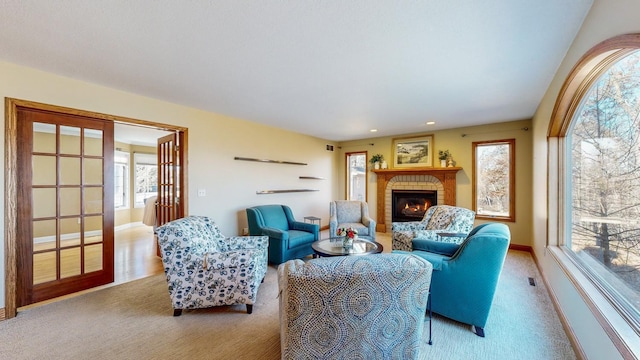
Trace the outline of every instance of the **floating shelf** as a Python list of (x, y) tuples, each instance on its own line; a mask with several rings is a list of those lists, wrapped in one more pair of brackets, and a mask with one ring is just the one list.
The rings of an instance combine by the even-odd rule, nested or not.
[(326, 179), (322, 177), (306, 176), (299, 176), (299, 179), (303, 179), (320, 180), (324, 180)]
[(249, 161), (257, 162), (274, 163), (280, 164), (301, 165), (307, 165), (307, 163), (294, 162), (288, 161), (273, 160), (265, 159), (248, 158), (242, 157), (234, 157), (234, 160)]
[(304, 192), (312, 192), (319, 191), (319, 189), (291, 189), (287, 190), (270, 190), (256, 191), (256, 194), (260, 195), (265, 194), (272, 194), (285, 193)]

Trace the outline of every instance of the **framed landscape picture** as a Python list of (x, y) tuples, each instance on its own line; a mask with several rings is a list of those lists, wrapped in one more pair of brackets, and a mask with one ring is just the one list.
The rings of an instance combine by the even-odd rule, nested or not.
[(433, 167), (433, 135), (423, 135), (415, 137), (394, 138), (392, 143), (393, 163), (393, 168), (426, 167)]

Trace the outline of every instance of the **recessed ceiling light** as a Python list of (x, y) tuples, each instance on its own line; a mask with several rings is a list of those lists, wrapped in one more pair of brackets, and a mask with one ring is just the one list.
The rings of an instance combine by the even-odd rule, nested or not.
[(436, 123), (433, 121), (430, 121), (426, 122), (426, 125), (433, 125)]
[(371, 129), (370, 132), (376, 132), (379, 130), (375, 129)]

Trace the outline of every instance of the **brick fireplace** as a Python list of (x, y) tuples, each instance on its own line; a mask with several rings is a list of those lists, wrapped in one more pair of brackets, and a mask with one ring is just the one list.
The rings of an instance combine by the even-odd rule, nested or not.
[(377, 176), (377, 212), (377, 231), (382, 232), (391, 231), (392, 213), (392, 199), (391, 195), (393, 190), (419, 190), (436, 191), (437, 204), (456, 205), (456, 173), (463, 168), (457, 167), (449, 168), (418, 168), (396, 169), (386, 169), (372, 170)]

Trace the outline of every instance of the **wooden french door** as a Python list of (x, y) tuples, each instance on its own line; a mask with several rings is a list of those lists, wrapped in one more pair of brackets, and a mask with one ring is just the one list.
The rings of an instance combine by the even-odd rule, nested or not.
[[(184, 133), (180, 131), (160, 138), (158, 140), (157, 152), (158, 164), (158, 194), (157, 217), (157, 225), (160, 226), (172, 220), (184, 217), (184, 203), (181, 199), (182, 195), (181, 189), (184, 183), (184, 151), (182, 151), (184, 140)], [(161, 256), (160, 250), (158, 246), (156, 255)]]
[(158, 147), (157, 151), (158, 161), (158, 227), (172, 220), (184, 217), (184, 207), (181, 198), (181, 187), (184, 180), (183, 171), (181, 170), (183, 159), (182, 152), (180, 148), (183, 141), (183, 132), (177, 132), (158, 139)]
[(113, 282), (114, 278), (114, 223), (113, 165), (114, 145), (113, 122), (86, 117), (27, 108), (17, 108), (17, 196), (17, 273), (16, 302), (18, 307)]

